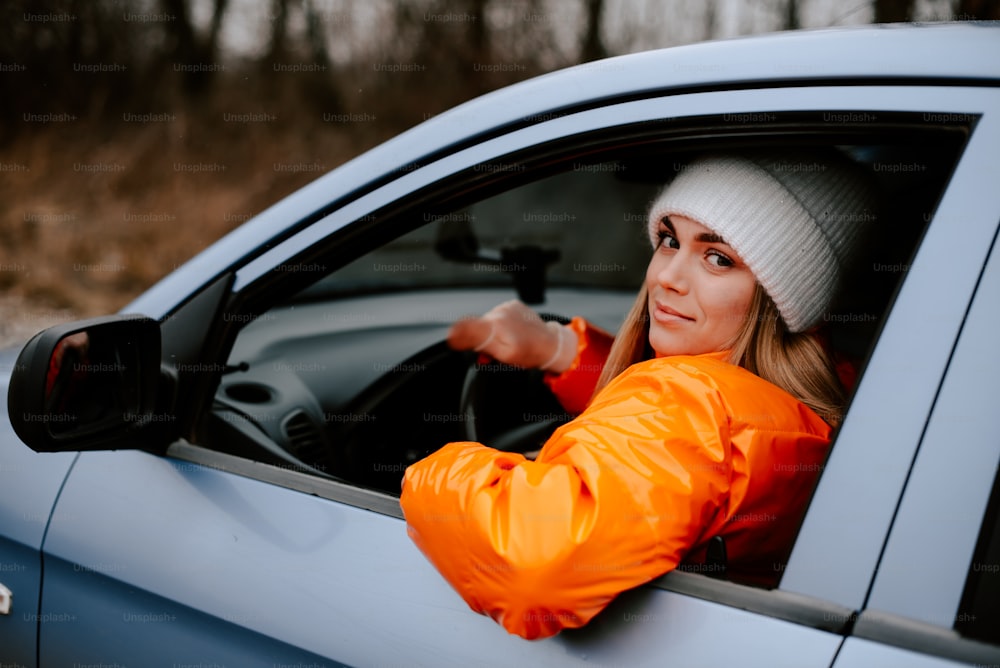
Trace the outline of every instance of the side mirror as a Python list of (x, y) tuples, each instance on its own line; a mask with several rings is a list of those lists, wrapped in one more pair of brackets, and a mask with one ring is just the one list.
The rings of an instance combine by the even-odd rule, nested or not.
[(163, 427), (163, 419), (154, 419), (160, 370), (160, 331), (158, 322), (143, 316), (109, 316), (59, 325), (42, 331), (27, 342), (19, 356), (10, 380), (8, 396), (8, 414), (14, 431), (29, 447), (38, 452), (148, 448), (154, 445), (152, 430)]

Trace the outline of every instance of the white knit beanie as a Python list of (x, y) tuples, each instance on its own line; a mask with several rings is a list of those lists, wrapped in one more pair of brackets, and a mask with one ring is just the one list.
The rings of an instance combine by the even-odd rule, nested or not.
[(843, 269), (859, 240), (865, 223), (875, 219), (876, 206), (872, 190), (856, 165), (840, 154), (787, 152), (738, 155), (708, 155), (687, 163), (654, 201), (649, 214), (649, 235), (654, 248), (658, 242), (659, 223), (666, 215), (681, 215), (695, 220), (720, 235), (744, 261), (775, 304), (790, 332), (801, 332), (816, 324), (828, 307)]

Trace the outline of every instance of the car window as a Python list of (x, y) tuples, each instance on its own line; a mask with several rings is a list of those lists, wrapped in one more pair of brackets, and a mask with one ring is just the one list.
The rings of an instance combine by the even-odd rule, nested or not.
[(490, 286), (505, 287), (512, 285), (511, 276), (522, 267), (538, 262), (545, 268), (546, 285), (631, 289), (641, 280), (648, 257), (648, 242), (643, 228), (645, 210), (657, 190), (657, 184), (629, 179), (622, 164), (612, 162), (595, 164), (575, 163), (569, 171), (527, 184), (446, 213), (419, 212), (418, 228), (345, 266), (306, 290), (300, 299), (332, 298), (344, 294), (405, 289), (416, 286), (421, 288)]
[[(708, 143), (612, 145), (583, 159), (571, 151), (560, 161), (550, 159), (534, 171), (509, 169), (502, 179), (439, 202), (420, 193), (393, 206), (390, 218), (371, 216), (358, 221), (358, 245), (370, 249), (348, 262), (331, 261), (324, 277), (271, 303), (268, 309), (242, 320), (227, 365), (239, 371), (223, 376), (201, 445), (241, 457), (298, 470), (395, 497), (405, 468), (450, 441), (469, 440), (469, 416), (460, 405), (474, 355), (449, 354), (442, 342), (450, 324), (463, 315), (480, 313), (505, 300), (520, 297), (541, 312), (562, 318), (579, 315), (614, 333), (632, 302), (651, 254), (645, 227), (647, 204), (692, 154), (728, 146), (715, 140)], [(813, 128), (806, 136), (773, 134), (766, 141), (741, 139), (733, 145), (744, 149), (748, 143), (836, 146), (868, 169), (885, 205), (869, 213), (868, 236), (821, 328), (841, 364), (846, 384), (855, 386), (908, 266), (960, 154), (966, 136), (962, 131), (943, 132), (940, 125), (895, 135), (882, 129), (825, 137)], [(501, 382), (486, 430), (526, 450), (536, 450), (555, 426), (569, 418), (550, 394), (546, 397), (537, 378)], [(518, 277), (518, 252), (529, 253), (532, 278)], [(532, 432), (531, 422), (547, 423)]]
[[(457, 407), (461, 368), (402, 383), (374, 414), (360, 412), (365, 391), (387, 374), (419, 376), (421, 370), (406, 360), (442, 338), (449, 324), (463, 315), (482, 312), (501, 301), (517, 297), (564, 318), (581, 314), (612, 332), (617, 329), (644, 274), (650, 252), (645, 227), (645, 209), (666, 180), (681, 166), (689, 153), (622, 153), (618, 159), (587, 163), (572, 160), (564, 168), (445, 212), (426, 205), (404, 214), (410, 231), (375, 248), (253, 319), (238, 336), (228, 364), (249, 364), (249, 371), (225, 376), (218, 395), (220, 408), (247, 417), (258, 431), (297, 453), (308, 452), (307, 461), (315, 468), (335, 475), (345, 461), (336, 444), (368, 434), (372, 443), (364, 465), (354, 465), (346, 480), (390, 492), (398, 491), (398, 475), (408, 464), (448, 441), (466, 437)], [(869, 237), (823, 327), (851, 372), (860, 369), (954, 161), (955, 145), (851, 144), (840, 148), (868, 166), (892, 209), (870, 212)], [(408, 433), (407, 446), (391, 445)], [(517, 273), (532, 264), (529, 279)], [(902, 168), (916, 163), (920, 170)]]

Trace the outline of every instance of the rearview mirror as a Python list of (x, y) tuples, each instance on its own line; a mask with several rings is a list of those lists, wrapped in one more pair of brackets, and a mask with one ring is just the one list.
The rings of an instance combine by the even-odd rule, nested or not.
[(542, 304), (545, 300), (547, 266), (560, 260), (560, 252), (554, 248), (545, 248), (535, 245), (521, 245), (514, 247), (505, 247), (498, 250), (481, 247), (467, 218), (447, 218), (438, 225), (435, 243), (435, 250), (439, 256), (447, 260), (459, 262), (492, 265), (512, 276), (519, 299), (527, 304)]
[(128, 448), (150, 443), (145, 434), (140, 438), (139, 432), (147, 429), (153, 420), (160, 369), (160, 323), (143, 316), (109, 316), (59, 325), (40, 332), (27, 342), (20, 354), (11, 377), (8, 395), (8, 413), (14, 431), (32, 449), (39, 452)]

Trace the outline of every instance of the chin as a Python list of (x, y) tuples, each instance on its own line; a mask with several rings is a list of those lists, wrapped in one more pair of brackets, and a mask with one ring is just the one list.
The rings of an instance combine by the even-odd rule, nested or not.
[(680, 342), (674, 341), (666, 341), (655, 339), (651, 336), (649, 342), (655, 357), (663, 357), (684, 354), (689, 354), (690, 347), (684, 345)]

